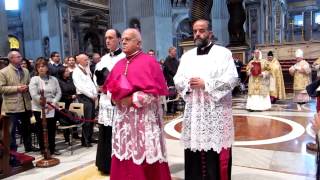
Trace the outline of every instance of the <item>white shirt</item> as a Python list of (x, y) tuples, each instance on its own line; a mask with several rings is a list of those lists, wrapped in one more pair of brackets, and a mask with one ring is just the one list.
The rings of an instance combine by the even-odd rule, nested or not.
[[(238, 77), (237, 72), (231, 52), (228, 49), (214, 44), (207, 55), (197, 55), (197, 48), (192, 49), (184, 54), (181, 59), (180, 64), (174, 79), (175, 84), (178, 91), (182, 96), (186, 102), (181, 139), (185, 149), (191, 149), (192, 151), (213, 150), (219, 153), (221, 149), (231, 147), (234, 140), (234, 128), (232, 116), (232, 98), (231, 91), (238, 83)], [(205, 81), (205, 89), (194, 89), (190, 90), (189, 82), (191, 77), (198, 77)]]
[[(111, 94), (109, 91), (107, 94), (101, 93), (99, 104), (99, 108), (98, 121), (99, 124), (103, 124), (105, 126), (112, 126), (113, 118), (114, 118), (116, 113), (115, 110), (116, 109), (111, 103)], [(96, 66), (95, 71), (99, 71), (106, 67), (108, 70), (110, 72), (116, 63), (120, 60), (124, 58), (125, 58), (125, 54), (122, 51), (119, 55), (111, 57), (109, 52), (108, 54), (107, 54), (102, 57), (100, 62), (96, 64)], [(96, 85), (97, 86), (98, 86), (96, 80), (98, 79), (97, 78), (94, 74), (94, 78), (93, 78)]]
[[(102, 57), (100, 62), (96, 64), (95, 71), (99, 71), (106, 67), (109, 71), (111, 71), (115, 64), (120, 60), (126, 57), (125, 56), (125, 55), (122, 51), (119, 55), (111, 57), (109, 52), (108, 54), (107, 54)], [(98, 86), (96, 81), (97, 79), (97, 78), (94, 73), (93, 78), (94, 82), (96, 86)]]
[[(74, 70), (72, 74), (72, 76), (73, 82), (76, 88), (77, 94), (82, 94), (90, 98), (94, 98), (97, 97), (97, 89), (94, 83), (91, 78), (91, 74), (90, 71), (86, 70), (89, 68), (85, 68), (78, 64), (78, 65)], [(80, 68), (84, 69), (87, 73), (85, 74)]]

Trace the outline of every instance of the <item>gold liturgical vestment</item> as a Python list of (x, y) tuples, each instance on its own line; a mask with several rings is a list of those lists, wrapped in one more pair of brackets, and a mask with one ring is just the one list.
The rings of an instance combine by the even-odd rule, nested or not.
[[(293, 66), (289, 69), (290, 74), (293, 75), (294, 80), (293, 85), (293, 90), (296, 91), (305, 91), (306, 86), (309, 84), (310, 84), (310, 77), (311, 69), (309, 65), (305, 60), (302, 60), (298, 62)], [(299, 71), (303, 69), (304, 72), (301, 72)]]
[[(269, 96), (270, 86), (270, 79), (267, 77), (259, 76), (254, 76), (250, 75), (249, 77), (248, 88), (248, 95), (252, 95)], [(251, 68), (253, 62), (260, 62), (261, 64), (261, 69), (262, 73), (268, 73), (270, 70), (270, 64), (268, 61), (261, 59), (263, 60), (257, 60), (253, 59), (255, 60), (251, 60), (246, 67), (246, 70), (248, 74), (250, 74)], [(268, 76), (268, 74), (266, 75)]]
[(285, 99), (286, 97), (284, 81), (283, 76), (282, 70), (281, 66), (279, 62), (276, 58), (275, 59), (274, 57), (272, 61), (268, 61), (270, 65), (270, 70), (273, 80), (272, 84), (273, 88), (270, 89), (270, 96), (277, 97), (275, 98), (281, 99)]

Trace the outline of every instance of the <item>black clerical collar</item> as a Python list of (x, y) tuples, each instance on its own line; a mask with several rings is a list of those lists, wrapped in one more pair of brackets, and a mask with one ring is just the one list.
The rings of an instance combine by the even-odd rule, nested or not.
[(197, 48), (197, 55), (204, 55), (208, 54), (210, 50), (214, 44), (211, 42), (205, 47), (200, 47), (202, 48), (198, 47)]
[(120, 54), (121, 54), (122, 51), (119, 47), (117, 50), (112, 52), (111, 50), (110, 55), (111, 57), (116, 56)]

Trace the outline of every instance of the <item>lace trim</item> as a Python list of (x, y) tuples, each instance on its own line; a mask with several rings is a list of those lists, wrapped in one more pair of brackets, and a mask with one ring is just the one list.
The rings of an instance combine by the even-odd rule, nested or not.
[(191, 149), (193, 151), (202, 150), (207, 151), (211, 149), (219, 153), (222, 148), (226, 148), (231, 147), (234, 140), (234, 129), (232, 115), (232, 103), (231, 98), (232, 98), (230, 93), (223, 97), (220, 101), (215, 103), (210, 96), (202, 91), (198, 91), (192, 93), (186, 100), (186, 108), (184, 114), (184, 120), (182, 126), (183, 127), (182, 132), (181, 140), (183, 143), (185, 148)]
[(98, 122), (99, 124), (103, 124), (105, 126), (112, 126), (113, 120), (116, 114), (116, 108), (110, 104), (108, 97), (106, 94), (102, 94), (100, 98), (99, 107), (98, 118)]
[[(112, 139), (112, 155), (114, 155), (120, 160), (127, 160), (131, 159), (136, 164), (142, 164), (145, 160), (149, 165), (158, 161), (163, 162), (167, 162), (166, 158), (167, 158), (166, 148), (163, 133), (162, 116), (161, 118), (162, 112), (159, 98), (155, 98), (152, 96), (145, 96), (141, 108), (136, 109), (132, 107), (129, 108), (119, 107), (116, 118), (114, 119)], [(151, 98), (154, 101), (150, 101)]]

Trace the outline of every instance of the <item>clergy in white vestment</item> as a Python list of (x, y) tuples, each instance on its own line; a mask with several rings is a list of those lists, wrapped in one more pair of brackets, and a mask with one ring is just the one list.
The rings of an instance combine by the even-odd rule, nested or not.
[[(105, 174), (110, 174), (111, 161), (112, 143), (112, 123), (116, 113), (116, 108), (112, 105), (111, 100), (111, 93), (109, 92), (105, 93), (101, 92), (100, 94), (99, 107), (98, 119), (99, 127), (99, 136), (97, 148), (96, 161), (96, 165), (99, 171)], [(96, 65), (93, 78), (95, 83), (98, 88), (102, 87), (109, 73), (117, 62), (125, 57), (125, 55), (119, 47), (121, 39), (121, 35), (119, 31), (114, 29), (109, 29), (105, 34), (106, 46), (110, 52), (102, 57), (101, 61), (98, 63)]]
[(293, 77), (293, 86), (294, 96), (293, 101), (299, 104), (307, 103), (310, 99), (309, 95), (308, 95), (306, 90), (306, 86), (311, 83), (311, 69), (309, 64), (303, 57), (303, 52), (301, 49), (297, 49), (295, 53), (297, 63), (295, 64), (289, 68), (289, 72)]
[[(271, 108), (270, 91), (270, 78), (271, 74), (270, 70), (270, 66), (269, 62), (263, 59), (262, 58), (261, 51), (259, 50), (255, 50), (254, 53), (254, 59), (249, 62), (246, 68), (247, 74), (249, 76), (248, 89), (248, 94), (246, 106), (246, 109), (250, 111), (261, 111), (266, 110)], [(257, 63), (260, 67), (258, 68), (256, 67)]]
[(174, 82), (178, 91), (186, 102), (184, 116), (183, 115), (182, 134), (181, 139), (184, 145), (185, 153), (185, 179), (190, 180), (201, 179), (205, 177), (216, 180), (221, 179), (231, 179), (231, 147), (234, 140), (234, 128), (232, 114), (232, 98), (231, 91), (239, 82), (236, 68), (230, 50), (220, 46), (216, 45), (211, 41), (212, 37), (212, 33), (209, 29), (209, 21), (201, 19), (194, 22), (193, 27), (194, 40), (197, 47), (190, 50), (182, 56), (178, 70), (174, 78)]

